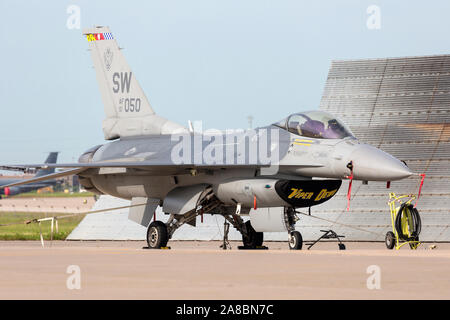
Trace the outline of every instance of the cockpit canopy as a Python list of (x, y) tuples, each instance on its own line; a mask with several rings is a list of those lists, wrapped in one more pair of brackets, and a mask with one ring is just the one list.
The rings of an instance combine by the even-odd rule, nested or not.
[(308, 111), (290, 115), (288, 118), (274, 124), (274, 125), (287, 130), (292, 133), (305, 137), (323, 139), (342, 139), (346, 137), (352, 137), (353, 134), (349, 128), (340, 120), (329, 113), (321, 111)]

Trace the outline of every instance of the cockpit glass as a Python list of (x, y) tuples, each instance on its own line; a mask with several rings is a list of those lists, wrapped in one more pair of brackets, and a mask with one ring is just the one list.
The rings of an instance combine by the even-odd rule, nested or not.
[(304, 137), (324, 139), (341, 139), (346, 137), (353, 136), (351, 131), (343, 122), (327, 112), (319, 111), (311, 111), (307, 112), (299, 113), (290, 116), (287, 121), (287, 125), (280, 126), (281, 122), (274, 124), (280, 127), (287, 129), (290, 132)]

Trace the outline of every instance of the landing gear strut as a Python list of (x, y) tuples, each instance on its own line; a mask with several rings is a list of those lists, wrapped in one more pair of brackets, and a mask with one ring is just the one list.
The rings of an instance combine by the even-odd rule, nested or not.
[[(241, 233), (242, 237), (243, 246), (237, 247), (240, 249), (266, 249), (268, 248), (263, 246), (263, 232), (256, 232), (252, 226), (250, 221), (244, 222), (241, 216), (241, 210), (247, 210), (246, 213), (248, 214), (249, 209), (243, 209), (240, 204), (237, 204), (235, 212), (222, 213), (222, 214), (226, 221), (230, 224), (237, 230)], [(225, 243), (222, 247), (225, 249)]]
[(199, 215), (203, 215), (204, 212), (210, 212), (220, 205), (220, 202), (214, 196), (211, 188), (204, 190), (204, 194), (200, 198), (195, 208), (183, 214), (170, 214), (168, 221), (164, 223), (160, 221), (153, 221), (149, 226), (147, 232), (147, 240), (148, 248), (153, 249), (158, 249), (166, 247), (169, 240), (177, 229), (186, 223), (195, 226), (196, 224), (196, 217)]
[(288, 231), (288, 238), (289, 248), (292, 250), (302, 250), (303, 240), (301, 233), (297, 231), (295, 231), (295, 225), (296, 223), (299, 219), (296, 214), (295, 209), (291, 207), (285, 207), (284, 210), (284, 219), (287, 231)]
[(224, 250), (231, 249), (231, 246), (228, 239), (229, 229), (230, 225), (225, 219), (224, 224), (224, 229), (223, 242), (221, 246), (219, 247), (222, 248)]

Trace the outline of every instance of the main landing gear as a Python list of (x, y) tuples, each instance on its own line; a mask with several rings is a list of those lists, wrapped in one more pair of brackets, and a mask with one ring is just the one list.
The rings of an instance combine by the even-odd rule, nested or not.
[[(147, 230), (147, 243), (149, 249), (156, 249), (167, 248), (168, 241), (172, 236), (176, 229), (186, 223), (190, 224), (195, 226), (195, 220), (197, 215), (202, 214), (202, 209), (208, 212), (212, 212), (219, 204), (215, 202), (204, 206), (198, 206), (196, 210), (193, 210), (183, 215), (179, 215), (171, 214), (167, 222), (153, 221), (149, 226)], [(215, 214), (220, 214), (224, 217), (226, 221), (224, 225), (224, 239), (221, 247), (224, 249), (230, 248), (228, 240), (228, 230), (230, 224), (241, 233), (243, 245), (238, 249), (267, 249), (267, 247), (263, 246), (264, 236), (263, 232), (257, 232), (251, 224), (251, 221), (244, 221), (241, 216), (241, 209), (239, 204), (235, 212), (231, 207), (223, 208)], [(295, 230), (295, 224), (298, 220), (294, 208), (286, 207), (284, 210), (284, 219), (288, 233), (288, 242), (290, 250), (302, 250), (303, 242), (302, 236), (299, 232)]]
[(196, 217), (203, 214), (205, 212), (213, 212), (220, 204), (217, 198), (214, 197), (211, 189), (207, 189), (204, 196), (199, 201), (194, 209), (182, 214), (170, 214), (168, 221), (164, 223), (160, 221), (153, 221), (148, 227), (146, 240), (147, 238), (148, 249), (158, 249), (167, 248), (167, 244), (176, 230), (186, 223), (195, 226), (196, 224)]
[(160, 221), (153, 221), (149, 226), (147, 230), (147, 240), (148, 248), (154, 249), (158, 249), (166, 247), (169, 239), (169, 235), (166, 224)]

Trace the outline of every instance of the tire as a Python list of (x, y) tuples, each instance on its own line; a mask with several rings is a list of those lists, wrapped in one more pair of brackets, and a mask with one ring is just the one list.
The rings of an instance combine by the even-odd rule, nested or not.
[[(395, 219), (395, 229), (398, 235), (398, 238), (404, 241), (416, 241), (415, 239), (420, 235), (421, 229), (422, 224), (419, 212), (412, 204), (404, 203), (400, 206)], [(408, 234), (403, 234), (402, 222), (402, 218), (408, 211), (412, 221), (408, 222), (412, 224), (413, 228)]]
[(290, 234), (289, 239), (289, 248), (292, 250), (302, 250), (303, 240), (300, 232), (296, 231), (294, 231)]
[(345, 244), (341, 243), (339, 243), (338, 246), (339, 250), (346, 250), (346, 248)]
[(396, 242), (396, 238), (394, 233), (390, 231), (386, 233), (385, 242), (387, 249), (392, 250), (395, 246)]
[(242, 236), (243, 243), (245, 247), (250, 247), (254, 248), (259, 247), (263, 245), (263, 232), (256, 232), (252, 226), (250, 220), (245, 223), (248, 235), (246, 236)]
[(166, 247), (168, 242), (168, 233), (166, 225), (163, 222), (159, 221), (153, 221), (149, 226), (147, 232), (147, 240), (148, 248), (153, 249), (159, 249), (163, 247)]

